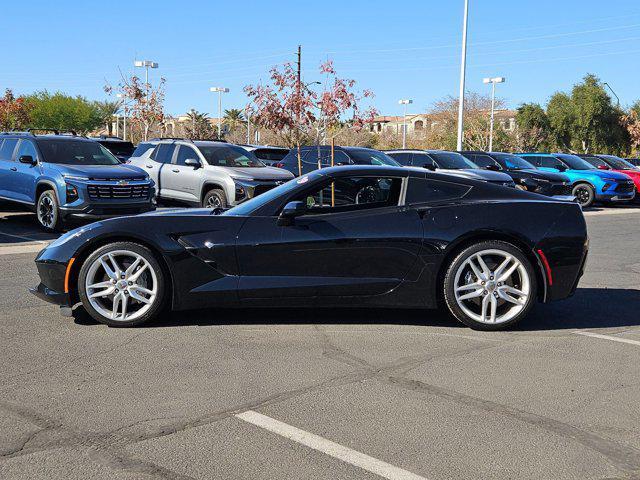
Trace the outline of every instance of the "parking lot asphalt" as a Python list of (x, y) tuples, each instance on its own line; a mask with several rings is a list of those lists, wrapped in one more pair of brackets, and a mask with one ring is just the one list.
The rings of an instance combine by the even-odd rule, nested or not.
[(213, 310), (168, 314), (147, 328), (119, 329), (59, 316), (57, 308), (26, 293), (37, 281), (34, 253), (53, 237), (36, 231), (33, 216), (12, 210), (0, 214), (0, 478), (209, 479), (324, 479), (640, 479), (640, 376), (637, 369), (640, 361), (640, 208), (595, 209), (586, 213), (590, 239), (590, 253), (586, 273), (574, 298), (535, 308), (531, 316), (513, 331), (476, 333), (436, 311), (353, 309), (303, 310)]

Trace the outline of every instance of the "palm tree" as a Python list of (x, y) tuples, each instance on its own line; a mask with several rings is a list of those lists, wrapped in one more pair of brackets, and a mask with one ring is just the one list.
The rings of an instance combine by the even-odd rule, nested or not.
[(210, 123), (210, 119), (207, 113), (202, 113), (192, 109), (187, 114), (188, 119), (185, 124), (185, 131), (188, 137), (194, 140), (199, 139), (209, 139), (214, 137), (214, 132)]
[(234, 109), (229, 109), (225, 110), (223, 120), (227, 127), (229, 131), (234, 130), (239, 124), (244, 124), (245, 120), (243, 113), (240, 109)]

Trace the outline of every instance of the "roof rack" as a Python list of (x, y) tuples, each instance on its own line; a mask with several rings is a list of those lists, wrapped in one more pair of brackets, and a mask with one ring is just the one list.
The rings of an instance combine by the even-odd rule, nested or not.
[(150, 141), (159, 141), (166, 140), (185, 141), (190, 141), (192, 140), (182, 137), (157, 137), (147, 140)]
[(36, 134), (32, 132), (53, 132), (55, 136), (56, 135), (62, 135), (69, 134), (73, 136), (78, 136), (76, 132), (76, 131), (73, 130), (61, 131), (57, 129), (49, 128), (30, 128), (26, 130), (28, 131), (27, 132), (35, 136)]
[(118, 136), (108, 135), (101, 134), (101, 135), (94, 137), (89, 137), (92, 138), (103, 140), (123, 140), (123, 138)]

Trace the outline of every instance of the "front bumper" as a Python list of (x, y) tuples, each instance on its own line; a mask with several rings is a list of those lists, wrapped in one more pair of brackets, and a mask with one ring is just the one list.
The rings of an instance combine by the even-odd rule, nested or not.
[(40, 283), (35, 287), (28, 290), (37, 297), (41, 299), (50, 303), (58, 305), (62, 307), (71, 307), (70, 302), (71, 304), (70, 298), (68, 294), (63, 292), (59, 292), (48, 287), (42, 283)]
[(616, 193), (612, 195), (610, 194), (597, 194), (595, 198), (596, 201), (605, 202), (613, 202), (611, 203), (620, 202), (625, 202), (632, 201), (635, 196), (635, 191), (630, 193)]
[(68, 220), (73, 218), (89, 220), (95, 220), (126, 215), (134, 215), (155, 210), (156, 204), (154, 183), (148, 180), (140, 181), (128, 181), (124, 183), (113, 180), (102, 180), (78, 181), (68, 180), (67, 185), (77, 188), (77, 197), (73, 201), (61, 205), (60, 209), (63, 220)]
[(92, 203), (79, 207), (60, 207), (63, 219), (67, 220), (72, 219), (94, 220), (103, 219), (128, 215), (134, 215), (152, 211), (156, 209), (155, 202), (147, 201), (143, 203), (118, 203), (114, 204), (98, 203)]

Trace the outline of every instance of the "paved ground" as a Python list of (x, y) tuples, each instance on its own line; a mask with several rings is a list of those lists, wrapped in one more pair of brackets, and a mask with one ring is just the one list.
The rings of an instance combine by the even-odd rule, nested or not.
[(592, 251), (585, 276), (575, 298), (539, 308), (516, 332), (482, 333), (463, 328), (438, 312), (361, 310), (302, 311), (211, 311), (168, 315), (151, 328), (115, 329), (59, 317), (57, 309), (25, 293), (37, 281), (32, 259), (46, 236), (34, 233), (29, 215), (0, 214), (0, 318), (0, 457), (0, 478), (87, 478), (362, 479), (383, 477), (397, 479), (640, 479), (640, 378), (638, 367), (640, 360), (640, 209), (612, 209), (587, 212)]

